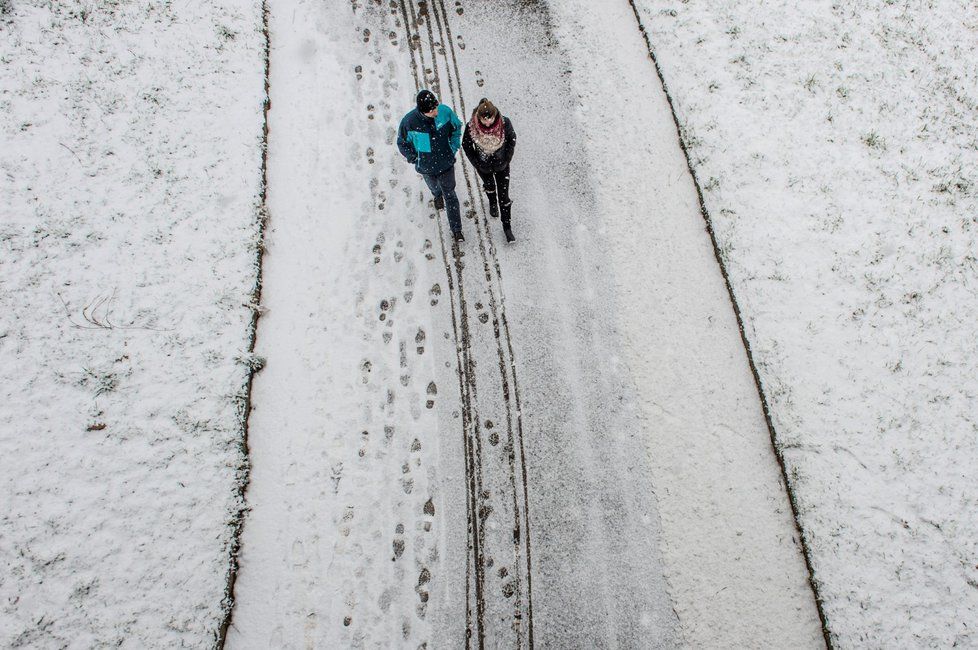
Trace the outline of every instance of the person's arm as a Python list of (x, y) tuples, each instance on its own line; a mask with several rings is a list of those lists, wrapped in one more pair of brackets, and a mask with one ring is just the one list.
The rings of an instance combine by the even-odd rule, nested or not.
[(469, 161), (475, 166), (477, 159), (477, 155), (471, 135), (470, 126), (467, 124), (465, 128), (463, 137), (462, 138), (462, 147)]
[(450, 119), (453, 129), (450, 140), (450, 144), (453, 154), (457, 154), (457, 153), (461, 146), (462, 128), (462, 124), (455, 112), (450, 109)]
[(413, 143), (409, 142), (407, 138), (407, 118), (405, 117), (401, 122), (399, 128), (396, 143), (400, 152), (408, 162), (413, 164), (417, 158), (417, 153), (414, 148)]
[(505, 159), (508, 164), (511, 160), (515, 152), (516, 138), (516, 134), (511, 122), (507, 117), (504, 121), (505, 147)]

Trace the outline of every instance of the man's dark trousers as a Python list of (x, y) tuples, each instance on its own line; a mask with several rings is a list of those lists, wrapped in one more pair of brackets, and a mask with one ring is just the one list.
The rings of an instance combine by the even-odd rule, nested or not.
[(461, 231), (460, 207), (455, 189), (456, 183), (453, 165), (441, 173), (430, 175), (422, 175), (425, 181), (435, 198), (442, 196), (444, 200), (449, 224), (453, 234)]

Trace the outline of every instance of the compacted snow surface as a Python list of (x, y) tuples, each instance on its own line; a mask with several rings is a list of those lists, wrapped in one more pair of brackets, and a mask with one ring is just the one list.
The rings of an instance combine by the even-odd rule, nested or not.
[[(259, 353), (270, 361), (255, 383), (250, 435), (253, 469), (229, 645), (244, 649), (295, 644), (328, 647), (422, 646), (559, 647), (660, 647), (721, 645), (818, 646), (821, 630), (760, 405), (668, 107), (627, 2), (597, 20), (580, 22), (588, 3), (548, 8), (534, 3), (271, 3), (270, 10), (269, 224)], [(423, 182), (393, 147), (396, 127), (420, 86), (430, 86), (466, 120), (481, 96), (489, 96), (512, 118), (519, 137), (512, 171), (516, 246), (504, 245), (498, 221), (488, 218), (473, 171), (460, 163), (456, 170), (466, 241), (455, 253)], [(612, 58), (603, 49), (621, 29), (627, 36)]]

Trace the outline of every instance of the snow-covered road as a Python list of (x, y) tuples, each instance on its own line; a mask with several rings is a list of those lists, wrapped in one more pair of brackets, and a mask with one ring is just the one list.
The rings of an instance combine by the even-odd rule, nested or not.
[[(552, 6), (522, 2), (304, 2), (270, 2), (271, 84), (267, 253), (258, 352), (270, 361), (254, 385), (250, 433), (252, 473), (229, 646), (242, 647), (500, 646), (530, 647), (819, 646), (822, 634), (790, 511), (746, 358), (666, 102), (627, 2), (602, 3), (601, 13), (582, 0)], [(515, 246), (504, 245), (498, 223), (487, 218), (472, 170), (456, 166), (467, 240), (456, 258), (420, 179), (395, 151), (394, 130), (419, 85), (431, 87), (465, 119), (479, 97), (488, 96), (512, 118), (520, 138), (513, 170)]]

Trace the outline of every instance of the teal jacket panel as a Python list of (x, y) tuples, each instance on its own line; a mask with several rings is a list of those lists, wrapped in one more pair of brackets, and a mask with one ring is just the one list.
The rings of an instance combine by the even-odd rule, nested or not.
[(437, 175), (447, 170), (454, 165), (456, 154), (461, 147), (462, 123), (450, 107), (440, 104), (436, 116), (432, 118), (426, 116), (415, 109), (406, 114), (400, 123), (397, 139), (398, 149), (408, 162), (414, 164), (417, 171), (425, 175)]

